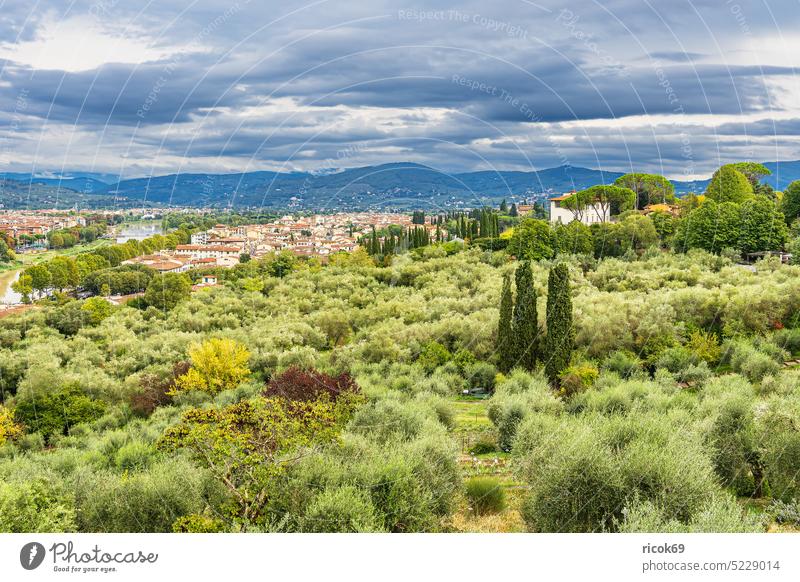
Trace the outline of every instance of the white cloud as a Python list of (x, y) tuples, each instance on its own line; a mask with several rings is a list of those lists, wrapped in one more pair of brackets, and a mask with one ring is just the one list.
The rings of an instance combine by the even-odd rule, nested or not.
[(87, 17), (74, 17), (60, 22), (50, 19), (45, 21), (34, 39), (17, 43), (4, 43), (0, 48), (0, 57), (35, 69), (58, 70), (73, 72), (90, 70), (108, 63), (138, 64), (161, 59), (170, 55), (177, 50), (154, 46), (150, 38), (137, 34), (121, 35), (112, 33), (98, 24), (94, 19)]

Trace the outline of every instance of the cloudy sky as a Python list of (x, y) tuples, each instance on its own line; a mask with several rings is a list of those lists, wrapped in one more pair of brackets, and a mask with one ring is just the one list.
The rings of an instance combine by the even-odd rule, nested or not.
[(800, 0), (582, 0), (573, 4), (522, 0), (394, 0), (242, 0), (229, 4), (215, 0), (0, 0), (0, 170), (25, 172), (96, 171), (129, 177), (185, 171), (319, 170), (398, 161), (418, 161), (446, 171), (493, 169), (531, 170), (567, 164), (615, 170), (642, 169), (684, 179), (705, 175), (723, 162), (746, 159), (762, 161), (800, 159), (800, 82)]

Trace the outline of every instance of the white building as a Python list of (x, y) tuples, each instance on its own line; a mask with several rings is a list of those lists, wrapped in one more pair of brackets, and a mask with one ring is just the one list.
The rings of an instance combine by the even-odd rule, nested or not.
[(572, 192), (554, 198), (550, 198), (550, 223), (558, 223), (567, 224), (577, 219), (584, 224), (589, 225), (596, 223), (610, 221), (610, 205), (606, 205), (605, 208), (598, 204), (589, 205), (577, 214), (571, 210), (562, 206), (562, 202), (576, 193)]
[(208, 244), (209, 236), (208, 232), (199, 232), (191, 235), (191, 245), (204, 245)]

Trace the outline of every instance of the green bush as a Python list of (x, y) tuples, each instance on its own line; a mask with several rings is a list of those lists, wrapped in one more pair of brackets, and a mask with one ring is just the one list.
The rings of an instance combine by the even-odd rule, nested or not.
[(560, 532), (569, 533), (602, 531), (612, 528), (615, 519), (619, 518), (627, 492), (610, 450), (590, 438), (562, 436), (562, 441), (558, 447), (546, 447), (547, 454), (536, 454), (536, 460), (530, 463), (540, 468), (529, 475), (530, 489), (523, 500), (521, 512), (529, 530), (537, 532)]
[(505, 493), (499, 480), (491, 477), (475, 477), (468, 480), (465, 484), (465, 493), (471, 508), (476, 515), (482, 515), (501, 512), (506, 507)]
[(753, 345), (758, 351), (767, 355), (777, 363), (781, 364), (787, 360), (788, 360), (791, 354), (784, 348), (771, 339), (758, 336), (753, 338)]
[[(620, 459), (620, 470), (625, 489), (628, 494), (650, 502), (659, 507), (662, 513), (667, 519), (688, 522), (709, 498), (719, 491), (710, 461), (700, 448), (689, 439), (680, 438), (674, 435), (663, 438), (643, 434), (626, 447)], [(641, 427), (646, 431), (650, 427)]]
[(221, 494), (202, 472), (187, 463), (173, 460), (154, 465), (150, 470), (121, 476), (103, 472), (84, 473), (76, 483), (78, 522), (81, 531), (96, 532), (127, 532), (131, 533), (170, 532), (177, 519), (186, 515), (203, 512), (210, 497), (221, 499)]
[(637, 502), (626, 508), (623, 513), (623, 521), (617, 525), (618, 532), (627, 533), (758, 533), (764, 531), (764, 526), (759, 518), (744, 511), (731, 496), (713, 496), (699, 511), (695, 513), (688, 524), (666, 517), (663, 511), (651, 502)]
[(774, 500), (767, 509), (767, 513), (779, 524), (788, 524), (796, 527), (800, 526), (800, 501), (794, 500), (787, 503), (780, 500)]
[(485, 362), (479, 362), (468, 367), (465, 374), (469, 388), (472, 389), (481, 389), (491, 393), (495, 387), (495, 379), (497, 375), (497, 371), (496, 367), (489, 363)]
[(547, 383), (542, 376), (533, 376), (525, 372), (516, 370), (502, 382), (498, 385), (487, 409), (488, 416), (498, 430), (498, 445), (502, 451), (511, 451), (518, 425), (528, 414), (538, 412), (546, 412), (552, 414), (559, 414), (563, 409), (563, 403), (554, 396)]
[(559, 392), (562, 396), (569, 397), (583, 392), (592, 386), (599, 376), (599, 371), (596, 366), (588, 362), (584, 362), (570, 366), (560, 374)]
[(381, 443), (393, 440), (408, 441), (421, 435), (427, 422), (433, 421), (433, 412), (422, 403), (406, 403), (391, 399), (384, 399), (369, 403), (356, 412), (349, 426), (350, 431), (360, 434)]
[(33, 481), (25, 483), (11, 483), (0, 480), (0, 532), (8, 533), (61, 532), (76, 532), (76, 514), (73, 499), (56, 491), (52, 486), (43, 481)]
[(800, 389), (800, 371), (796, 370), (787, 370), (777, 375), (765, 377), (757, 387), (758, 394), (765, 396), (770, 395), (786, 396), (792, 394)]
[(656, 367), (665, 369), (674, 374), (680, 373), (691, 366), (698, 364), (699, 358), (685, 347), (680, 346), (676, 346), (665, 349), (655, 361)]
[(374, 507), (367, 493), (352, 486), (345, 486), (325, 490), (317, 496), (308, 508), (303, 518), (303, 530), (309, 532), (372, 532), (381, 531), (379, 520)]
[(800, 353), (800, 329), (796, 328), (789, 328), (777, 331), (772, 335), (771, 339), (776, 345), (792, 354), (796, 354)]
[(22, 399), (17, 404), (15, 411), (16, 420), (25, 425), (27, 431), (40, 433), (47, 441), (54, 435), (67, 435), (70, 428), (80, 423), (93, 421), (101, 416), (105, 410), (106, 406), (104, 402), (87, 397), (78, 387), (70, 386), (47, 394), (32, 396)]
[(642, 364), (641, 360), (634, 353), (627, 350), (616, 350), (609, 355), (604, 361), (602, 367), (603, 369), (617, 373), (621, 378), (625, 379), (629, 378), (641, 370)]
[(368, 486), (372, 503), (377, 508), (380, 518), (380, 528), (392, 532), (430, 531), (435, 525), (436, 517), (430, 510), (431, 498), (430, 493), (415, 474), (412, 460), (398, 456), (394, 456), (383, 462), (377, 461), (364, 467), (367, 471), (363, 477)]
[(699, 364), (692, 364), (681, 370), (674, 375), (677, 381), (693, 385), (701, 385), (712, 377), (712, 373), (705, 361), (700, 361)]
[(455, 428), (455, 412), (450, 401), (434, 394), (421, 393), (417, 395), (416, 401), (424, 403), (433, 411), (438, 422), (449, 430)]
[(461, 472), (457, 458), (457, 449), (455, 443), (450, 439), (445, 439), (432, 435), (428, 435), (405, 446), (402, 455), (411, 459), (413, 470), (421, 487), (426, 491), (428, 511), (436, 518), (447, 516), (454, 510), (456, 496), (461, 483)]
[(495, 401), (491, 403), (488, 409), (489, 418), (494, 423), (498, 430), (499, 435), (498, 440), (498, 445), (502, 451), (509, 451), (511, 450), (518, 426), (527, 413), (526, 399), (522, 396), (508, 396), (503, 401)]
[(760, 352), (752, 351), (733, 369), (741, 373), (751, 381), (756, 382), (760, 381), (766, 377), (777, 374), (780, 370), (780, 365), (768, 355)]
[(114, 463), (117, 469), (121, 471), (135, 471), (147, 469), (152, 463), (155, 453), (154, 449), (151, 446), (141, 442), (132, 442), (121, 446), (114, 456)]
[(800, 426), (800, 399), (795, 395), (785, 398), (774, 398), (770, 400), (766, 409), (757, 416), (757, 425), (760, 459), (763, 464), (765, 477), (770, 486), (773, 495), (777, 498), (788, 502), (800, 496), (800, 445), (800, 430), (796, 427)]
[(452, 354), (440, 343), (434, 341), (427, 344), (420, 353), (417, 361), (427, 373), (431, 373), (438, 367), (443, 365), (452, 359)]
[(710, 431), (709, 438), (715, 470), (723, 485), (732, 487), (737, 494), (749, 496), (753, 495), (756, 484), (751, 470), (758, 464), (758, 444), (754, 421), (753, 405), (751, 399), (740, 396), (732, 396), (715, 405), (718, 411)]
[(333, 447), (320, 454), (308, 457), (291, 469), (285, 479), (281, 479), (271, 493), (268, 519), (291, 531), (304, 531), (311, 526), (303, 517), (314, 502), (318, 492), (349, 487), (357, 489), (359, 497), (369, 500), (375, 512), (374, 530), (394, 532), (437, 531), (440, 527), (440, 519), (453, 511), (461, 482), (456, 449), (452, 439), (431, 435), (407, 442), (391, 441), (381, 444), (361, 436), (345, 433), (341, 447)]
[(688, 524), (708, 499), (720, 491), (710, 461), (701, 446), (696, 434), (691, 431), (678, 432), (677, 427), (684, 425), (685, 419), (679, 414), (673, 417), (654, 412), (627, 415), (599, 416), (593, 413), (583, 413), (577, 416), (554, 419), (540, 415), (530, 416), (520, 428), (514, 451), (519, 456), (518, 469), (520, 476), (531, 486), (523, 502), (522, 514), (530, 530), (548, 532), (585, 532), (613, 530), (621, 521), (623, 508), (637, 500), (651, 503), (668, 519)]
[(707, 364), (712, 365), (716, 363), (720, 360), (722, 350), (721, 349), (714, 334), (700, 330), (694, 330), (690, 335), (685, 347), (697, 358)]
[(629, 380), (579, 394), (570, 401), (569, 408), (570, 412), (591, 411), (606, 414), (621, 414), (630, 412), (636, 404), (641, 402), (658, 389), (653, 383), (634, 380)]
[(741, 340), (727, 343), (724, 347), (724, 361), (728, 362), (734, 371), (746, 377), (752, 382), (758, 382), (766, 377), (777, 374), (781, 368), (780, 364), (786, 356), (784, 351), (774, 344), (763, 342), (758, 349), (750, 343)]

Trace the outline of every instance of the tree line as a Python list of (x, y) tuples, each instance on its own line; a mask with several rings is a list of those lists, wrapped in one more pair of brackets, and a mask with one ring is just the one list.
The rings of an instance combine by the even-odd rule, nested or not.
[(144, 291), (155, 273), (150, 269), (136, 265), (120, 265), (123, 261), (164, 249), (174, 249), (177, 245), (189, 242), (191, 236), (189, 231), (179, 229), (167, 235), (155, 235), (141, 241), (133, 240), (94, 249), (89, 252), (80, 253), (74, 257), (58, 256), (43, 263), (27, 267), (13, 285), (14, 290), (22, 295), (24, 301), (29, 302), (35, 293), (41, 296), (52, 290), (62, 292), (66, 290), (85, 289), (95, 294), (127, 294)]

